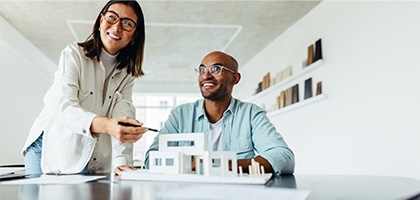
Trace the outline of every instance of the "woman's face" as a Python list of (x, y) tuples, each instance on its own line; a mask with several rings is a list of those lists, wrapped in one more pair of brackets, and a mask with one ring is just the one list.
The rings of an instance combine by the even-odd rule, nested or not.
[[(114, 55), (118, 53), (121, 49), (131, 44), (131, 41), (135, 32), (135, 28), (130, 31), (126, 30), (134, 23), (137, 24), (137, 16), (134, 11), (130, 6), (123, 4), (119, 3), (115, 3), (110, 6), (105, 14), (102, 15), (100, 21), (100, 35), (103, 47), (108, 54)], [(107, 21), (113, 21), (118, 20), (113, 24)]]

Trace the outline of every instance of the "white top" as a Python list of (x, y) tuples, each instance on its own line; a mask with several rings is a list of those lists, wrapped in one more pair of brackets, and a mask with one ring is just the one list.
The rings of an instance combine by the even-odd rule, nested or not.
[(118, 55), (118, 53), (114, 55), (112, 55), (108, 53), (102, 48), (101, 54), (100, 57), (100, 62), (101, 60), (106, 72), (105, 77), (108, 77), (109, 75), (114, 69), (116, 65), (116, 59)]
[(222, 141), (221, 136), (223, 120), (219, 120), (219, 121), (213, 124), (214, 123), (210, 123), (210, 130), (208, 136), (208, 140), (209, 144), (208, 145), (209, 151), (223, 151)]

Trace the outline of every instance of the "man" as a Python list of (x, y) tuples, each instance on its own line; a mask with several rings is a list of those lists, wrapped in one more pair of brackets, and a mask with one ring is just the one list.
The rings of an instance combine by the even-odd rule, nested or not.
[[(241, 165), (244, 173), (248, 173), (248, 167), (253, 159), (265, 168), (265, 172), (279, 174), (292, 174), (294, 171), (294, 155), (274, 126), (267, 117), (265, 111), (256, 105), (251, 103), (243, 102), (232, 97), (233, 88), (240, 80), (241, 76), (238, 70), (238, 63), (234, 58), (223, 52), (216, 51), (210, 53), (204, 57), (201, 64), (196, 70), (198, 74), (198, 83), (203, 98), (195, 102), (181, 105), (173, 109), (159, 134), (190, 133), (201, 132), (208, 133), (209, 151), (233, 151), (237, 152), (237, 159), (238, 167)], [(149, 167), (149, 151), (158, 151), (158, 141), (159, 137), (156, 137), (146, 154), (145, 165)]]

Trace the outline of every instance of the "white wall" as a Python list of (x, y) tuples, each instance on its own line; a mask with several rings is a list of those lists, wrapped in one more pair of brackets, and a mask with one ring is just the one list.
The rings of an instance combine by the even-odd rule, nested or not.
[(34, 120), (40, 111), (43, 105), (42, 98), (51, 83), (53, 79), (53, 73), (56, 67), (47, 57), (0, 16), (0, 96), (0, 165), (9, 164), (24, 164), (24, 159), (20, 153), (31, 126)]
[[(358, 1), (338, 2), (324, 1), (298, 22), (284, 33), (240, 70), (242, 74), (242, 82), (235, 88), (234, 95), (244, 100), (251, 97), (258, 83), (267, 72), (274, 74), (292, 64), (294, 73), (301, 70), (301, 64), (307, 55), (307, 47), (321, 37), (322, 39), (325, 64), (311, 74), (315, 82), (323, 81), (323, 92), (328, 95), (327, 99), (271, 118), (295, 153), (297, 174), (362, 174), (400, 176), (420, 179), (420, 91), (420, 66), (419, 62), (420, 44), (420, 2), (364, 2)], [(300, 82), (302, 91), (305, 76)], [(303, 95), (301, 90), (301, 100)]]

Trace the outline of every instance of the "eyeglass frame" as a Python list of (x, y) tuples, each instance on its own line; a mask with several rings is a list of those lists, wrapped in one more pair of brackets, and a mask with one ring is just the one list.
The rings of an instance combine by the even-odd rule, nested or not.
[[(106, 10), (105, 12), (101, 14), (104, 18), (106, 22), (113, 25), (118, 23), (119, 20), (121, 22), (121, 26), (123, 30), (130, 32), (134, 30), (137, 26), (137, 24), (133, 19), (129, 18), (120, 18), (118, 14), (115, 12), (111, 10)], [(123, 20), (128, 20), (134, 23), (135, 26), (130, 30), (127, 30), (126, 27), (123, 26)], [(106, 15), (107, 13), (111, 13), (115, 15), (117, 19), (116, 20), (114, 23), (112, 23), (108, 21)], [(132, 26), (127, 26), (130, 27)]]
[[(221, 64), (214, 64), (209, 67), (205, 67), (204, 65), (201, 65), (197, 68), (195, 68), (196, 73), (197, 71), (198, 76), (203, 76), (207, 71), (211, 72), (209, 73), (213, 76), (218, 76), (222, 73), (223, 69), (227, 69), (225, 70), (232, 72), (234, 74), (238, 73), (233, 70), (226, 67)], [(209, 71), (210, 70), (210, 68), (215, 67), (215, 66), (220, 67), (221, 70), (220, 71), (218, 74), (213, 74), (213, 72)], [(204, 68), (205, 70), (202, 74), (200, 71), (200, 68)]]

